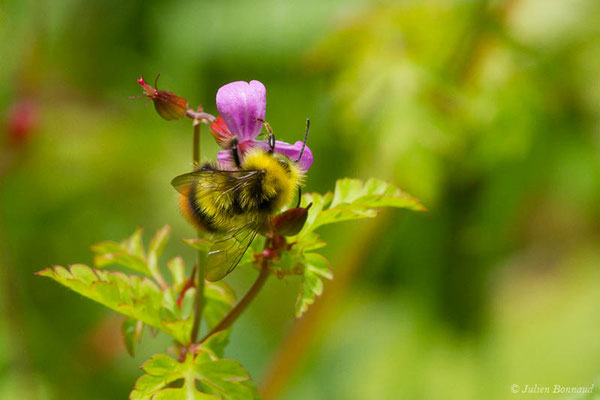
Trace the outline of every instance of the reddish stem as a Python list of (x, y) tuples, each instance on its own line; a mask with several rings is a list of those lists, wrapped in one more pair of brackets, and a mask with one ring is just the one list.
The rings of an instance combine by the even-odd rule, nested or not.
[(228, 328), (232, 325), (247, 307), (256, 296), (264, 285), (269, 275), (268, 260), (263, 259), (260, 272), (255, 282), (245, 295), (235, 307), (205, 336), (201, 339), (200, 343), (202, 343), (208, 339), (212, 335)]

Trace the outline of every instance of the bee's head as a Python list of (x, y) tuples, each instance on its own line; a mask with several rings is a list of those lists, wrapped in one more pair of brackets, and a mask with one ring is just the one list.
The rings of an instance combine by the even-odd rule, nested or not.
[(298, 168), (298, 164), (301, 159), (305, 149), (310, 126), (310, 120), (307, 118), (306, 130), (304, 139), (301, 150), (297, 159), (293, 161), (283, 154), (275, 152), (276, 144), (275, 137), (271, 127), (266, 121), (260, 120), (264, 125), (268, 133), (268, 141), (269, 149), (267, 150), (267, 154), (272, 157), (285, 172), (290, 177), (294, 176), (296, 179), (302, 175), (302, 171)]
[(289, 175), (293, 174), (292, 173), (291, 160), (286, 156), (282, 154), (278, 153), (272, 153), (272, 157), (283, 170)]

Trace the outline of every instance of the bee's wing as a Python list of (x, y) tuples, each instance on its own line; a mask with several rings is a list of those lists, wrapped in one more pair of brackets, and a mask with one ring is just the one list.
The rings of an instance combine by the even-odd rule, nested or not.
[(210, 281), (217, 281), (221, 279), (231, 272), (238, 264), (257, 234), (256, 226), (252, 225), (247, 225), (239, 229), (233, 230), (215, 241), (210, 250), (207, 258), (206, 279)]
[[(221, 170), (210, 168), (203, 168), (198, 170), (175, 177), (171, 182), (172, 186), (181, 194), (188, 196), (190, 186), (202, 180), (203, 186), (210, 186), (211, 189), (223, 191), (239, 190), (247, 184), (252, 183), (265, 172), (261, 170)], [(226, 176), (228, 180), (210, 180), (216, 174)]]

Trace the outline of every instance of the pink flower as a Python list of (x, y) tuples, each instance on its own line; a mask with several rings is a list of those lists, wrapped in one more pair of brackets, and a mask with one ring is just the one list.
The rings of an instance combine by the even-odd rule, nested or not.
[[(217, 156), (220, 165), (225, 168), (234, 169), (235, 165), (230, 148), (233, 141), (237, 139), (238, 156), (242, 161), (244, 156), (251, 148), (259, 147), (267, 150), (271, 148), (267, 141), (254, 140), (260, 133), (265, 116), (266, 108), (266, 90), (263, 84), (258, 81), (245, 82), (238, 81), (227, 84), (217, 91), (216, 102), (220, 115), (210, 126), (212, 134), (219, 145), (228, 150), (220, 151)], [(302, 153), (303, 141), (297, 141), (294, 145), (281, 141), (276, 141), (274, 151), (285, 155), (292, 161), (298, 160), (298, 165), (303, 171), (307, 171), (313, 163), (312, 153), (307, 145)]]

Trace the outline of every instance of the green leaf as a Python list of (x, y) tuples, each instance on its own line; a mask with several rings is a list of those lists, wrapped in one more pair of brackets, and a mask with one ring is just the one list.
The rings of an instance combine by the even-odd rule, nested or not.
[(227, 314), (232, 308), (235, 303), (235, 293), (231, 287), (224, 282), (220, 281), (216, 282), (212, 282), (206, 281), (204, 294), (206, 301), (203, 313), (205, 319), (210, 329), (215, 327)]
[(122, 332), (124, 339), (126, 348), (129, 354), (133, 357), (135, 354), (135, 350), (137, 345), (141, 340), (144, 325), (143, 322), (132, 318), (126, 318), (122, 324)]
[(121, 246), (130, 254), (136, 255), (142, 259), (146, 259), (146, 255), (144, 251), (143, 243), (142, 238), (142, 234), (143, 230), (140, 228), (138, 228), (133, 235), (126, 239), (121, 242)]
[(142, 229), (138, 228), (133, 235), (119, 243), (112, 241), (107, 241), (95, 244), (91, 248), (95, 254), (94, 259), (94, 263), (97, 268), (103, 268), (110, 265), (119, 265), (132, 270), (149, 276), (150, 272), (147, 265), (146, 258), (143, 248), (142, 237)]
[(150, 244), (147, 258), (149, 271), (152, 271), (158, 268), (158, 260), (163, 250), (165, 245), (168, 240), (171, 229), (170, 226), (166, 225), (157, 231)]
[(355, 179), (346, 179), (337, 180), (335, 189), (333, 193), (329, 192), (323, 195), (316, 193), (307, 193), (302, 196), (302, 205), (305, 207), (312, 202), (306, 222), (302, 230), (298, 235), (288, 238), (288, 243), (292, 245), (291, 249), (283, 253), (279, 259), (272, 261), (270, 269), (279, 276), (295, 274), (302, 275), (301, 291), (296, 304), (296, 316), (300, 317), (323, 291), (323, 278), (332, 279), (332, 274), (325, 258), (312, 252), (326, 245), (314, 231), (323, 225), (357, 219), (370, 218), (377, 216), (380, 208), (386, 207), (405, 208), (413, 210), (425, 210), (419, 201), (411, 197), (392, 184), (376, 179), (371, 179), (365, 182)]
[[(159, 399), (186, 400), (199, 399), (250, 400), (257, 399), (256, 390), (246, 370), (236, 360), (220, 359), (215, 359), (212, 354), (201, 347), (199, 351), (195, 356), (188, 353), (184, 362), (178, 362), (169, 356), (162, 354), (154, 356), (141, 367), (147, 373), (139, 378), (130, 396), (130, 400), (155, 400)], [(181, 387), (168, 387), (172, 382), (183, 380)]]
[(217, 332), (204, 341), (202, 347), (210, 353), (211, 353), (214, 358), (223, 358), (224, 356), (225, 349), (229, 342), (229, 338), (231, 329), (221, 331)]
[(180, 308), (181, 312), (181, 318), (186, 319), (192, 316), (193, 308), (195, 300), (195, 288), (189, 288), (185, 293), (182, 300)]
[(186, 281), (185, 272), (185, 267), (184, 262), (182, 258), (178, 256), (174, 258), (167, 262), (167, 268), (170, 270), (172, 278), (172, 284), (175, 289), (179, 292), (184, 286)]
[(93, 245), (92, 249), (95, 254), (94, 259), (94, 263), (97, 268), (103, 268), (109, 265), (119, 265), (153, 278), (163, 288), (167, 286), (161, 273), (158, 264), (158, 260), (167, 241), (171, 228), (167, 225), (157, 231), (149, 246), (148, 255), (146, 256), (143, 248), (142, 237), (142, 230), (138, 229), (133, 235), (119, 243), (108, 241), (103, 242)]
[(316, 193), (307, 193), (302, 196), (302, 206), (305, 207), (311, 203), (313, 204), (310, 210), (309, 209), (307, 220), (303, 229), (300, 233), (311, 231), (315, 229), (314, 227), (318, 217), (327, 205), (330, 204), (333, 198), (333, 194), (329, 192), (323, 195)]
[(297, 318), (301, 317), (310, 305), (314, 303), (316, 297), (322, 295), (323, 287), (322, 277), (331, 280), (333, 277), (328, 261), (321, 255), (314, 253), (304, 253), (305, 261), (305, 265), (301, 288), (296, 304), (296, 310), (295, 314)]
[(172, 289), (162, 292), (155, 282), (145, 277), (89, 268), (88, 266), (77, 264), (67, 269), (61, 266), (46, 269), (36, 274), (48, 277), (84, 296), (106, 306), (131, 318), (139, 320), (148, 325), (159, 329), (172, 336), (181, 343), (185, 344), (189, 341), (192, 322), (191, 318), (182, 319), (180, 312), (176, 305), (172, 305)]
[(376, 217), (379, 209), (385, 207), (405, 208), (413, 210), (425, 210), (418, 200), (411, 197), (392, 184), (376, 179), (369, 179), (366, 183), (360, 180), (346, 178), (337, 181), (334, 193), (328, 193), (324, 196), (314, 193), (304, 194), (302, 204), (314, 203), (304, 228), (300, 235), (310, 232), (323, 225), (350, 220)]
[(308, 233), (297, 238), (296, 244), (293, 246), (300, 249), (304, 252), (310, 252), (324, 247), (328, 244), (320, 239), (319, 235), (313, 232), (308, 232)]
[[(233, 307), (235, 303), (235, 294), (232, 288), (222, 281), (214, 282), (205, 281), (205, 305), (203, 311), (203, 317), (207, 324), (209, 330), (214, 328), (229, 312)], [(223, 358), (225, 348), (228, 343), (231, 328), (212, 335), (203, 345), (206, 349), (211, 351), (216, 357)]]
[(92, 249), (95, 254), (94, 259), (94, 263), (97, 268), (103, 268), (110, 265), (119, 265), (132, 270), (149, 276), (150, 274), (146, 261), (133, 253), (129, 253), (127, 249), (120, 244), (115, 242), (106, 241), (93, 245)]
[(197, 250), (207, 253), (209, 252), (211, 247), (214, 243), (206, 239), (199, 238), (195, 238), (193, 239), (184, 239), (184, 242), (192, 247)]

